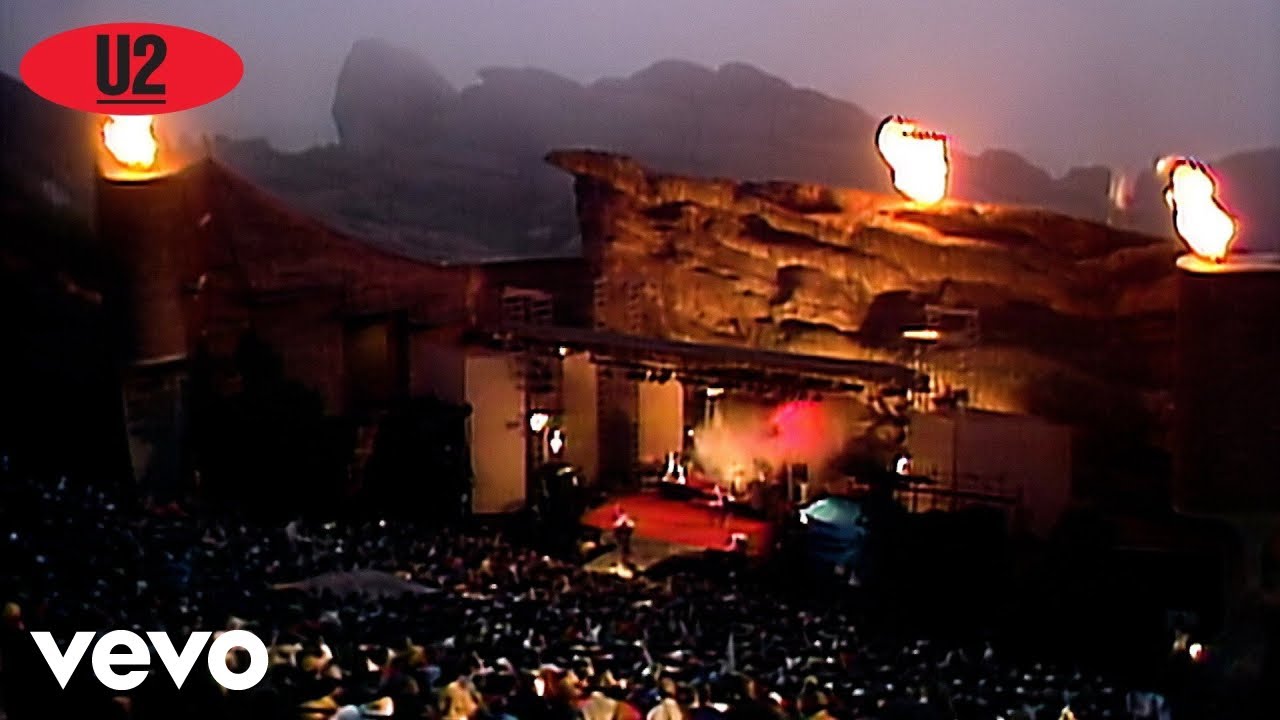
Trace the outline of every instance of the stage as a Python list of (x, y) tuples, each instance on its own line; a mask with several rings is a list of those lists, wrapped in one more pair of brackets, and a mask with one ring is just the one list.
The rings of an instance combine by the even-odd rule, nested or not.
[(583, 515), (583, 524), (608, 532), (612, 530), (614, 505), (620, 503), (636, 524), (634, 533), (637, 540), (650, 540), (694, 550), (725, 550), (731, 533), (742, 533), (748, 537), (747, 553), (754, 556), (764, 555), (772, 545), (771, 529), (765, 521), (732, 515), (722, 527), (720, 514), (705, 506), (694, 502), (664, 498), (655, 491), (612, 498), (604, 504)]

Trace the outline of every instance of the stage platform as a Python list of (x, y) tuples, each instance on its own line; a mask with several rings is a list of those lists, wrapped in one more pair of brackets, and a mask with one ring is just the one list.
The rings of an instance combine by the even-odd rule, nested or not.
[(681, 551), (726, 550), (731, 533), (744, 533), (748, 539), (747, 554), (754, 556), (763, 556), (772, 545), (771, 529), (765, 521), (732, 515), (722, 527), (719, 514), (707, 507), (688, 501), (665, 498), (655, 491), (615, 497), (584, 515), (582, 523), (606, 532), (612, 531), (613, 507), (619, 502), (636, 523), (633, 544), (633, 555), (639, 555), (641, 541), (655, 541), (666, 545), (680, 547)]

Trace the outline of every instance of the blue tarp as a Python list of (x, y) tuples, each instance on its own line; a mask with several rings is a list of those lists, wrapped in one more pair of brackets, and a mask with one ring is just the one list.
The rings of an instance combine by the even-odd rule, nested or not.
[(867, 530), (863, 522), (863, 509), (860, 502), (845, 497), (828, 497), (816, 501), (801, 510), (808, 550), (812, 560), (820, 564), (830, 566), (856, 567), (860, 564), (862, 552), (865, 546)]

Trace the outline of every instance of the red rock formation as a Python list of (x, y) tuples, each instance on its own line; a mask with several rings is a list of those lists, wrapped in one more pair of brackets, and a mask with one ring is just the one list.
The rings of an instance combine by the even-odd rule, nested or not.
[(922, 321), (925, 303), (974, 308), (980, 312), (981, 342), (967, 349), (940, 347), (926, 352), (928, 368), (944, 382), (973, 389), (975, 404), (995, 409), (1032, 412), (1063, 420), (1101, 420), (1139, 428), (1159, 411), (1161, 394), (1169, 385), (1175, 243), (1034, 209), (950, 202), (933, 209), (915, 208), (896, 198), (861, 191), (794, 183), (749, 183), (658, 174), (623, 156), (589, 151), (559, 151), (547, 160), (575, 176), (585, 253), (598, 278), (597, 321), (613, 329), (679, 339), (716, 342), (871, 359), (905, 360), (901, 326)]
[[(344, 412), (348, 400), (351, 364), (346, 345), (352, 323), (393, 322), (403, 329), (408, 348), (409, 391), (418, 391), (426, 363), (421, 356), (431, 345), (430, 333), (442, 328), (458, 329), (495, 320), (503, 286), (574, 292), (584, 274), (580, 260), (453, 266), (427, 262), (397, 253), (398, 248), (348, 236), (287, 206), (215, 161), (204, 159), (165, 179), (165, 223), (185, 233), (166, 269), (181, 275), (163, 283), (177, 298), (147, 294), (147, 302), (182, 305), (189, 346), (205, 345), (216, 356), (230, 356), (242, 333), (251, 328), (281, 354), (286, 374), (320, 393), (329, 412)], [(586, 301), (564, 302), (562, 322), (582, 322)], [(155, 321), (156, 308), (138, 308), (143, 323)], [(133, 199), (117, 193), (107, 202), (129, 202)]]

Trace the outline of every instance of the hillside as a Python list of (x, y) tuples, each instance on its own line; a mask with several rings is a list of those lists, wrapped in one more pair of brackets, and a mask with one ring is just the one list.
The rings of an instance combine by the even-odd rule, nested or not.
[[(423, 56), (373, 39), (355, 43), (340, 73), (333, 108), (340, 143), (291, 155), (275, 153), (264, 143), (229, 142), (219, 144), (220, 157), (272, 189), (349, 230), (427, 246), (432, 253), (447, 255), (557, 255), (576, 251), (575, 226), (566, 179), (541, 163), (546, 151), (556, 147), (588, 147), (623, 152), (652, 167), (679, 173), (740, 178), (796, 180), (888, 192), (888, 181), (871, 141), (878, 118), (854, 104), (792, 85), (752, 66), (733, 62), (714, 70), (681, 60), (664, 60), (628, 76), (581, 84), (546, 71), (529, 68), (493, 68), (481, 72), (477, 84), (453, 89)], [(1009, 151), (954, 157), (955, 185), (964, 199), (1042, 206), (1079, 217), (1101, 220), (1108, 214), (1108, 170), (1083, 167), (1057, 179)]]
[[(548, 150), (559, 147), (586, 147), (624, 153), (653, 168), (686, 175), (808, 182), (887, 193), (889, 183), (871, 141), (878, 116), (854, 104), (796, 86), (749, 65), (732, 63), (713, 69), (678, 60), (664, 60), (630, 75), (582, 84), (537, 68), (490, 68), (472, 85), (456, 89), (420, 54), (373, 39), (354, 44), (336, 80), (333, 115), (340, 142), (293, 153), (280, 153), (262, 140), (218, 138), (212, 149), (220, 159), (295, 206), (351, 234), (410, 255), (454, 261), (577, 254), (579, 242), (569, 179), (541, 161)], [(953, 186), (957, 199), (1031, 206), (1156, 234), (1169, 233), (1169, 220), (1154, 176), (1140, 174), (1129, 213), (1116, 213), (1107, 197), (1111, 171), (1101, 167), (1077, 168), (1058, 178), (1009, 151), (992, 150), (953, 158)], [(17, 183), (88, 216), (93, 134), (85, 116), (50, 105), (7, 76), (0, 78), (0, 168)], [(1280, 147), (1210, 161), (1230, 180), (1229, 201), (1246, 219), (1239, 247), (1261, 246), (1259, 229), (1280, 225), (1280, 199), (1273, 190), (1280, 179)]]
[(88, 115), (52, 104), (33, 93), (19, 80), (0, 72), (0, 173), (9, 187), (44, 197), (53, 205), (70, 208), (75, 215), (88, 219), (94, 167), (93, 135)]

